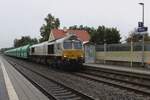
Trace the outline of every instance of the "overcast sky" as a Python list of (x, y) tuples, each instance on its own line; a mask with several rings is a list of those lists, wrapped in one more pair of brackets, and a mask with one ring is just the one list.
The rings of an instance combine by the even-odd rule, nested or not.
[(108, 27), (117, 27), (118, 30), (120, 30), (121, 36), (124, 38), (129, 35), (127, 34), (136, 27), (137, 27), (137, 22), (141, 20), (142, 9), (140, 5), (137, 3), (142, 2), (146, 3), (145, 4), (145, 25), (149, 27), (150, 27), (150, 0), (0, 0), (0, 48), (13, 46), (13, 41), (15, 38), (19, 38), (23, 35), (29, 35), (32, 37), (38, 37), (39, 39), (40, 34), (39, 30), (41, 26), (44, 22), (44, 19), (47, 15), (49, 13), (60, 19), (61, 25), (61, 27), (67, 26), (66, 27), (74, 25), (84, 25), (96, 27), (99, 25), (104, 25)]

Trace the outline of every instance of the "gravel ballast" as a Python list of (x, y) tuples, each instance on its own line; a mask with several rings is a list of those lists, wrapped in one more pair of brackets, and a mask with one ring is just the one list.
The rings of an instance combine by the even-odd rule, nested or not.
[[(64, 84), (75, 89), (91, 96), (97, 100), (150, 100), (150, 97), (141, 95), (139, 94), (133, 93), (135, 92), (130, 92), (126, 90), (124, 90), (111, 86), (105, 84), (92, 81), (79, 77), (73, 75), (73, 73), (59, 71), (55, 71), (49, 68), (44, 65), (37, 64), (30, 62), (25, 61), (12, 58), (6, 57), (8, 59), (14, 61), (23, 65), (25, 66), (23, 67), (27, 67), (44, 75), (60, 82), (63, 84)], [(44, 85), (46, 86), (46, 84), (44, 81), (43, 84)]]

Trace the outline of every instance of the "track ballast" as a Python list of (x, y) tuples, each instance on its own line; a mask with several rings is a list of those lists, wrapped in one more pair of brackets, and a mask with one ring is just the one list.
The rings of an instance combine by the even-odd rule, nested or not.
[[(70, 87), (66, 86), (63, 84), (55, 80), (51, 79), (43, 74), (37, 72), (33, 70), (26, 67), (27, 66), (22, 65), (19, 63), (12, 61), (11, 61), (7, 59), (8, 62), (18, 71), (24, 76), (31, 82), (40, 90), (50, 99), (57, 100), (94, 100), (93, 98), (74, 89)], [(38, 80), (37, 78), (38, 76)], [(45, 84), (46, 83), (48, 84)]]
[(86, 67), (88, 68), (84, 71), (77, 73), (75, 73), (75, 75), (91, 80), (96, 81), (98, 82), (107, 84), (117, 87), (128, 90), (133, 91), (137, 93), (146, 95), (150, 95), (150, 79), (147, 75), (133, 74), (135, 73), (125, 72), (120, 72), (118, 71), (105, 69), (95, 68), (89, 67), (91, 68)]

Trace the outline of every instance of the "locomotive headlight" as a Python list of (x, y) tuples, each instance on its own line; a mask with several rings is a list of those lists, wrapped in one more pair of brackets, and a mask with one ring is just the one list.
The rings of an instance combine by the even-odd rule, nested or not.
[(64, 58), (68, 56), (64, 55)]
[(82, 54), (79, 58), (78, 56), (78, 59), (83, 59), (84, 58)]

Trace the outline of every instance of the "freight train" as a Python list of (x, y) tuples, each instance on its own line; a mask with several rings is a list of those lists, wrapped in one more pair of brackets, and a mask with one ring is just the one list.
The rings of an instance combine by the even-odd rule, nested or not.
[(49, 41), (48, 41), (41, 43), (33, 45), (26, 45), (21, 47), (8, 50), (4, 52), (5, 54), (6, 55), (23, 59), (25, 59), (37, 62), (44, 63), (50, 65), (50, 66), (55, 68), (70, 69), (79, 69), (84, 61), (84, 55), (82, 42), (76, 35), (72, 34), (67, 36), (66, 36), (63, 38), (55, 40)]

